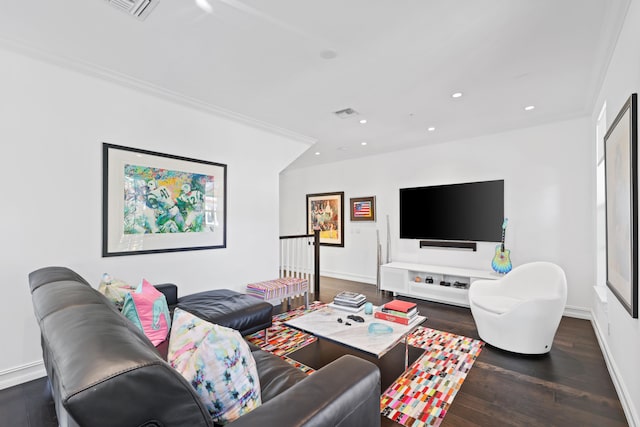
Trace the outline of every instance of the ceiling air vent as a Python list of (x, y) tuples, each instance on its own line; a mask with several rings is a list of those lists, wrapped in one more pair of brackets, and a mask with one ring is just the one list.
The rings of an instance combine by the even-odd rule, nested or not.
[(118, 9), (127, 13), (143, 21), (155, 7), (160, 0), (105, 0), (110, 4)]
[(358, 115), (358, 112), (351, 108), (348, 108), (337, 111), (333, 113), (340, 118), (344, 119), (350, 117)]

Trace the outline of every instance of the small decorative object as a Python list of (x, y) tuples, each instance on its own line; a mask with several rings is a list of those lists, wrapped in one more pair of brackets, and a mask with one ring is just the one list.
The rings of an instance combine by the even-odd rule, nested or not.
[(306, 194), (307, 204), (306, 212), (307, 216), (307, 233), (312, 235), (315, 229), (320, 230), (320, 245), (344, 247), (344, 241), (343, 237), (344, 229), (344, 192), (336, 192), (332, 193)]
[(368, 197), (352, 198), (351, 197), (350, 202), (351, 209), (350, 211), (351, 215), (350, 216), (351, 221), (375, 221), (375, 196)]
[(393, 332), (393, 328), (390, 326), (375, 322), (371, 323), (368, 327), (368, 333), (374, 335), (380, 335), (389, 334)]
[(423, 280), (419, 277), (421, 276), (416, 276), (414, 280), (417, 283), (419, 283)]
[(508, 221), (508, 218), (505, 218), (502, 225), (502, 235), (501, 244), (496, 246), (495, 255), (492, 261), (492, 266), (493, 270), (501, 274), (505, 274), (511, 271), (512, 265), (510, 258), (510, 250), (505, 250), (505, 234)]
[(433, 284), (434, 282), (434, 280), (432, 276), (427, 276), (425, 279), (425, 283)]
[(373, 314), (373, 305), (371, 302), (367, 302), (364, 307), (364, 312), (366, 315), (370, 315)]

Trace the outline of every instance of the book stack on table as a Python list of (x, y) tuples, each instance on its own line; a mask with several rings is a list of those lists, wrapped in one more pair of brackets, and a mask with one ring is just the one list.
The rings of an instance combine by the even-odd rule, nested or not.
[(334, 297), (334, 301), (328, 305), (340, 309), (353, 312), (357, 312), (361, 310), (366, 302), (366, 297), (362, 294), (346, 291), (342, 291)]
[(387, 303), (380, 307), (374, 314), (375, 318), (399, 323), (405, 325), (409, 325), (418, 318), (418, 312), (416, 303), (398, 300), (394, 300)]

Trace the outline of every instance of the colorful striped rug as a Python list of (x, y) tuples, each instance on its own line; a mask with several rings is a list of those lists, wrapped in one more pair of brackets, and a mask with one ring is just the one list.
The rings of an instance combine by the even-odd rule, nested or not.
[[(481, 341), (450, 333), (419, 326), (409, 337), (409, 345), (425, 349), (425, 353), (416, 360), (381, 396), (381, 414), (402, 425), (409, 427), (437, 426), (441, 423), (455, 396), (484, 345)], [(263, 349), (279, 356), (289, 363), (307, 373), (312, 374), (314, 370), (286, 356), (318, 339), (309, 334), (285, 326), (283, 322), (314, 310), (324, 307), (323, 303), (315, 302), (307, 309), (302, 307), (273, 317), (273, 324), (269, 331), (269, 343), (264, 343), (264, 332), (258, 332), (247, 337), (249, 341)]]
[(409, 338), (409, 345), (425, 349), (425, 353), (404, 372), (381, 396), (381, 413), (388, 418), (407, 427), (438, 426), (442, 421), (474, 362), (484, 346), (482, 341), (477, 340), (454, 334), (423, 327), (419, 327)]
[(280, 357), (297, 368), (308, 374), (315, 372), (313, 369), (288, 357), (287, 355), (317, 340), (315, 336), (306, 333), (289, 327), (284, 325), (286, 321), (326, 306), (325, 304), (316, 301), (309, 305), (309, 310), (303, 306), (285, 313), (280, 314), (273, 316), (272, 325), (268, 331), (268, 342), (265, 343), (264, 336), (264, 331), (257, 332), (246, 337), (249, 341), (264, 350), (274, 354)]

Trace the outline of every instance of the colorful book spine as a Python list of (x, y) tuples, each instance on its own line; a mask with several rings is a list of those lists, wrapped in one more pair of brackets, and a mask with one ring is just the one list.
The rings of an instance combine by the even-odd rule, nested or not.
[(404, 312), (388, 309), (386, 308), (382, 308), (382, 312), (402, 317), (409, 318), (415, 317), (417, 314), (417, 310), (412, 310), (409, 312)]
[(374, 314), (374, 317), (380, 319), (389, 321), (405, 325), (408, 325), (412, 319), (405, 317), (403, 317), (380, 311), (376, 311)]

